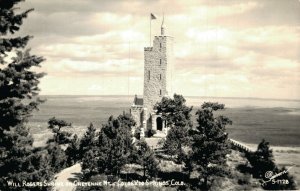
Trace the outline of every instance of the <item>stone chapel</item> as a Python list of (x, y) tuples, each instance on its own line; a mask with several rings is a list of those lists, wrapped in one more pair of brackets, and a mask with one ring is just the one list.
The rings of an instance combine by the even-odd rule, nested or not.
[(172, 60), (171, 62), (173, 51), (173, 37), (168, 36), (165, 34), (165, 30), (164, 21), (162, 21), (160, 35), (158, 36), (154, 36), (153, 45), (152, 47), (144, 47), (144, 77), (143, 98), (139, 98), (139, 97), (135, 95), (133, 103), (130, 109), (130, 112), (135, 120), (138, 126), (141, 130), (141, 137), (145, 136), (145, 132), (151, 129), (156, 131), (156, 133), (162, 136), (167, 134), (168, 128), (165, 121), (162, 120), (161, 115), (157, 114), (154, 110), (154, 106), (156, 103), (161, 101), (162, 97), (167, 97), (172, 94)]

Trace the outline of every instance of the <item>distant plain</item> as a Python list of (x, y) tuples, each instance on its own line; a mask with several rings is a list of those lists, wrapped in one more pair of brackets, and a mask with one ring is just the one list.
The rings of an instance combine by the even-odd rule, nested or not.
[[(198, 125), (195, 118), (195, 113), (204, 101), (208, 101), (224, 103), (227, 109), (224, 111), (217, 113), (227, 116), (233, 121), (232, 125), (227, 127), (229, 137), (243, 142), (256, 144), (264, 138), (274, 146), (300, 146), (300, 100), (281, 100), (233, 98), (220, 98), (198, 97), (186, 97), (188, 106), (193, 106), (192, 117), (194, 125)], [(31, 130), (37, 142), (44, 141), (50, 132), (47, 129), (47, 120), (54, 116), (73, 123), (74, 129), (77, 133), (82, 134), (91, 122), (99, 129), (107, 120), (110, 115), (117, 116), (123, 113), (123, 111), (128, 112), (133, 100), (133, 96), (42, 96), (48, 100), (40, 106), (40, 110), (35, 112), (28, 125), (31, 127)]]
[[(291, 172), (296, 178), (297, 182), (300, 182), (300, 100), (280, 100), (264, 99), (242, 98), (220, 98), (198, 97), (186, 97), (188, 106), (193, 106), (192, 117), (194, 126), (197, 125), (195, 113), (200, 107), (203, 102), (207, 101), (223, 103), (227, 109), (223, 111), (216, 113), (216, 115), (224, 115), (230, 118), (233, 122), (232, 126), (227, 126), (227, 130), (230, 138), (237, 140), (246, 144), (255, 149), (258, 144), (263, 138), (270, 142), (271, 148), (273, 149), (276, 162), (281, 166), (292, 167)], [(40, 105), (40, 109), (34, 113), (28, 125), (31, 129), (35, 141), (33, 146), (40, 146), (45, 145), (47, 139), (51, 136), (51, 132), (47, 128), (47, 123), (48, 119), (54, 116), (72, 123), (73, 127), (70, 131), (76, 133), (80, 136), (85, 132), (87, 126), (91, 123), (99, 130), (112, 114), (116, 117), (124, 112), (128, 112), (133, 100), (133, 96), (41, 96), (47, 100), (44, 104)]]

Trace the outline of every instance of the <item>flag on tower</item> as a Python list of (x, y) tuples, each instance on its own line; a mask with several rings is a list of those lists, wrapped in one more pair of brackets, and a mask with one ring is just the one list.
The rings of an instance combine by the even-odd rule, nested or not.
[(156, 19), (156, 16), (155, 15), (151, 13), (150, 16), (151, 20)]

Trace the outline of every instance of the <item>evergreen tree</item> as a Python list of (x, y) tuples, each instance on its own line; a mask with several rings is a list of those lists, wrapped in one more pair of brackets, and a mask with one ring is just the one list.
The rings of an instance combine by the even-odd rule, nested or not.
[(97, 147), (93, 146), (90, 150), (88, 150), (82, 158), (82, 168), (83, 176), (84, 180), (88, 180), (90, 177), (99, 173), (101, 174), (104, 173), (106, 165), (106, 153), (99, 151)]
[(80, 157), (80, 147), (79, 149), (80, 143), (77, 135), (75, 134), (73, 137), (73, 138), (67, 148), (65, 152), (67, 156), (67, 162), (68, 166), (70, 166), (74, 164), (78, 161), (79, 161)]
[(33, 68), (39, 67), (44, 58), (30, 54), (30, 50), (25, 48), (31, 37), (27, 35), (22, 37), (14, 35), (22, 25), (23, 21), (33, 9), (26, 10), (22, 12), (16, 6), (22, 0), (1, 0), (0, 3), (0, 82), (0, 190), (42, 190), (46, 187), (13, 187), (7, 185), (7, 181), (12, 181), (19, 183), (23, 181), (32, 182), (51, 179), (52, 173), (48, 166), (48, 155), (44, 152), (35, 150), (32, 146), (33, 140), (26, 125), (26, 123), (34, 110), (38, 108), (38, 105), (43, 101), (38, 97), (39, 87), (38, 89), (39, 80), (44, 74), (33, 71)]
[(64, 130), (61, 129), (64, 128), (72, 128), (72, 124), (60, 119), (55, 119), (57, 118), (53, 117), (49, 119), (48, 124), (48, 128), (52, 130), (53, 134), (54, 134), (53, 139), (51, 139), (47, 142), (54, 142), (58, 144), (65, 144), (70, 143), (72, 134)]
[(269, 142), (267, 142), (263, 139), (259, 144), (257, 148), (257, 151), (253, 153), (248, 153), (249, 157), (248, 156), (249, 161), (252, 166), (253, 173), (255, 177), (262, 178), (264, 177), (266, 172), (269, 171), (274, 171), (276, 167), (276, 165), (274, 161), (274, 158), (273, 153), (269, 146)]
[(65, 152), (61, 147), (60, 145), (55, 142), (51, 142), (50, 144), (49, 142), (46, 148), (50, 157), (50, 165), (54, 172), (58, 172), (64, 168), (66, 167), (67, 163), (67, 157)]
[(22, 184), (23, 181), (30, 182), (34, 182), (47, 181), (51, 180), (53, 176), (53, 172), (50, 166), (50, 159), (48, 153), (32, 148), (33, 139), (29, 133), (29, 130), (25, 127), (21, 126), (17, 126), (10, 131), (6, 133), (6, 138), (10, 140), (10, 144), (4, 146), (8, 146), (9, 150), (6, 154), (5, 158), (0, 162), (1, 175), (0, 180), (0, 190), (46, 190), (46, 187), (25, 187), (23, 186), (19, 187), (9, 186), (8, 182), (18, 183)]
[(220, 176), (224, 175), (228, 172), (226, 168), (226, 155), (230, 153), (228, 142), (228, 136), (226, 132), (225, 127), (227, 124), (231, 124), (231, 121), (226, 117), (222, 116), (214, 117), (213, 111), (225, 109), (223, 104), (213, 103), (208, 102), (203, 104), (200, 109), (196, 112), (198, 125), (195, 130), (191, 130), (192, 139), (192, 143), (191, 147), (192, 149), (190, 159), (194, 165), (196, 169), (200, 174), (199, 178), (199, 182), (203, 181), (201, 186), (206, 190), (209, 189), (213, 181), (213, 176)]
[(79, 152), (80, 158), (82, 158), (88, 150), (90, 150), (94, 145), (95, 147), (96, 141), (96, 129), (92, 123), (91, 122), (87, 129), (85, 133), (80, 141)]
[(186, 106), (186, 102), (185, 98), (181, 95), (174, 94), (173, 98), (163, 97), (161, 101), (154, 106), (154, 110), (155, 109), (157, 114), (161, 114), (164, 121), (165, 120), (167, 124), (167, 126), (185, 127), (189, 126), (190, 128), (192, 125), (191, 116), (190, 112), (192, 111), (192, 107), (190, 107)]
[(164, 146), (168, 153), (169, 154), (173, 155), (178, 154), (179, 150), (178, 143), (182, 143), (182, 145), (184, 145), (188, 143), (188, 138), (187, 134), (188, 130), (192, 125), (191, 116), (192, 107), (190, 107), (186, 106), (186, 101), (182, 95), (180, 95), (174, 94), (174, 95), (173, 99), (165, 97), (163, 97), (161, 102), (157, 103), (154, 107), (156, 111), (156, 113), (162, 115), (162, 119), (167, 122), (166, 123), (168, 127), (170, 127)]
[[(281, 168), (277, 167), (277, 166), (274, 159), (273, 152), (270, 148), (269, 143), (263, 139), (259, 144), (257, 148), (256, 152), (247, 154), (247, 157), (249, 161), (252, 166), (252, 171), (254, 176), (260, 178), (262, 181), (262, 187), (267, 190), (295, 190), (296, 188), (296, 184), (294, 178), (290, 175), (288, 171), (285, 167)], [(281, 173), (281, 175), (274, 178), (271, 177), (277, 174), (278, 174)]]
[[(131, 162), (137, 158), (133, 153), (136, 153), (133, 144), (132, 138), (131, 127), (136, 124), (129, 114), (122, 114), (116, 120), (113, 116), (109, 117), (108, 122), (104, 124), (99, 134), (98, 141), (95, 146), (92, 146), (91, 151), (87, 151), (87, 153), (83, 159), (83, 168), (86, 177), (93, 175), (96, 172), (102, 174), (110, 174), (115, 176), (119, 175), (122, 167), (127, 163)], [(93, 157), (92, 161), (90, 157)]]
[(140, 156), (139, 160), (139, 164), (143, 167), (143, 175), (146, 179), (146, 174), (150, 176), (150, 177), (154, 177), (157, 175), (158, 171), (158, 164), (156, 160), (155, 161), (154, 153), (143, 139), (137, 143), (138, 151), (138, 155)]
[(26, 18), (29, 12), (33, 11), (33, 9), (27, 10), (19, 14), (14, 13), (18, 9), (14, 6), (22, 0), (2, 0), (0, 3), (0, 16), (1, 20), (0, 25), (0, 64), (2, 65), (0, 68), (0, 113), (1, 111), (0, 120), (0, 132), (2, 136), (5, 130), (9, 131), (11, 127), (14, 127), (27, 121), (33, 110), (37, 109), (38, 104), (42, 101), (37, 97), (39, 90), (38, 86), (39, 80), (44, 74), (32, 71), (32, 67), (39, 67), (41, 62), (45, 59), (34, 55), (30, 55), (29, 49), (24, 50), (31, 36), (17, 37), (13, 37), (14, 33), (19, 30), (24, 18)]

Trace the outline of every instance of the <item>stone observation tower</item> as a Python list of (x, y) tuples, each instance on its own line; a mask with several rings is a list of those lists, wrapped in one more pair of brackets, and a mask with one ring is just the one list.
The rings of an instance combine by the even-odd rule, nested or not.
[(173, 41), (173, 37), (167, 36), (166, 33), (166, 29), (164, 25), (164, 18), (161, 25), (161, 33), (159, 36), (155, 36), (153, 42), (153, 47), (144, 47), (144, 83), (143, 98), (138, 98), (136, 95), (130, 110), (133, 117), (137, 123), (137, 127), (141, 128), (141, 136), (144, 136), (144, 132), (151, 130), (155, 130), (159, 135), (165, 134), (166, 136), (167, 130), (166, 123), (162, 120), (161, 115), (157, 114), (154, 110), (154, 106), (156, 103), (161, 101), (162, 97), (168, 97), (168, 95), (172, 95), (172, 63)]

